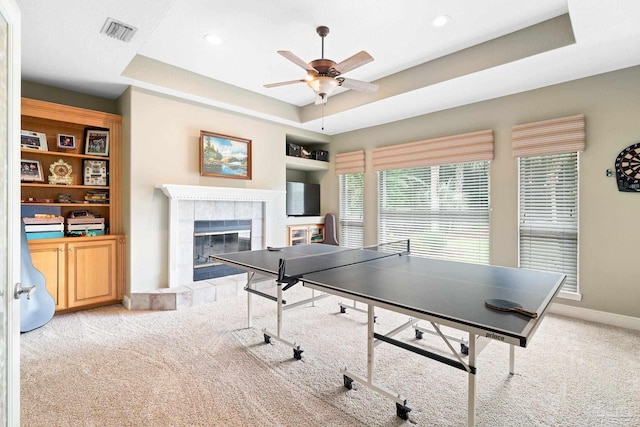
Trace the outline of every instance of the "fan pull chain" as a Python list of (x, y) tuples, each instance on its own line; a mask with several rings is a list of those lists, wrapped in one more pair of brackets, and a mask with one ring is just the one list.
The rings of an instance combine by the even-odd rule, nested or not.
[(321, 129), (324, 130), (324, 103), (322, 103), (321, 106)]

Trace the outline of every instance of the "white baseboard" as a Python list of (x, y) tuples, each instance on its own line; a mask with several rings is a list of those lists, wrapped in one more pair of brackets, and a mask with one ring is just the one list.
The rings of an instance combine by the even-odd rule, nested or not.
[(129, 310), (131, 309), (131, 301), (129, 297), (125, 295), (123, 298), (123, 299), (122, 303), (125, 308)]
[(552, 303), (550, 310), (551, 313), (593, 322), (640, 331), (640, 318), (622, 315), (600, 311), (588, 309), (557, 303)]

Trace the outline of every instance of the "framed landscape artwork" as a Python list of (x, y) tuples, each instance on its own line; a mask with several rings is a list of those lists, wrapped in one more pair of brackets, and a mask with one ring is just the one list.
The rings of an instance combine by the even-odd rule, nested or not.
[(207, 176), (251, 180), (251, 140), (227, 136), (205, 131), (201, 131), (200, 136), (200, 175)]

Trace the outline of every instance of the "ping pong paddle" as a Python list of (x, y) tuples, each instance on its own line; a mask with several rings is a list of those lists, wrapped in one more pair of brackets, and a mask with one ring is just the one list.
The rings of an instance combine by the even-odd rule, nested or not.
[(533, 318), (538, 318), (538, 313), (523, 309), (521, 305), (515, 302), (499, 299), (489, 299), (485, 301), (485, 306), (491, 309), (499, 311), (510, 312), (516, 312), (527, 316)]

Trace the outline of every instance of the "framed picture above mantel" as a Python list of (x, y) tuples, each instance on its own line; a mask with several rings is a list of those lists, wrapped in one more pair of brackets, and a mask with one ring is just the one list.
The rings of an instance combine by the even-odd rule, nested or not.
[(250, 180), (252, 167), (251, 158), (251, 140), (224, 135), (206, 131), (200, 131), (200, 175), (205, 176)]

